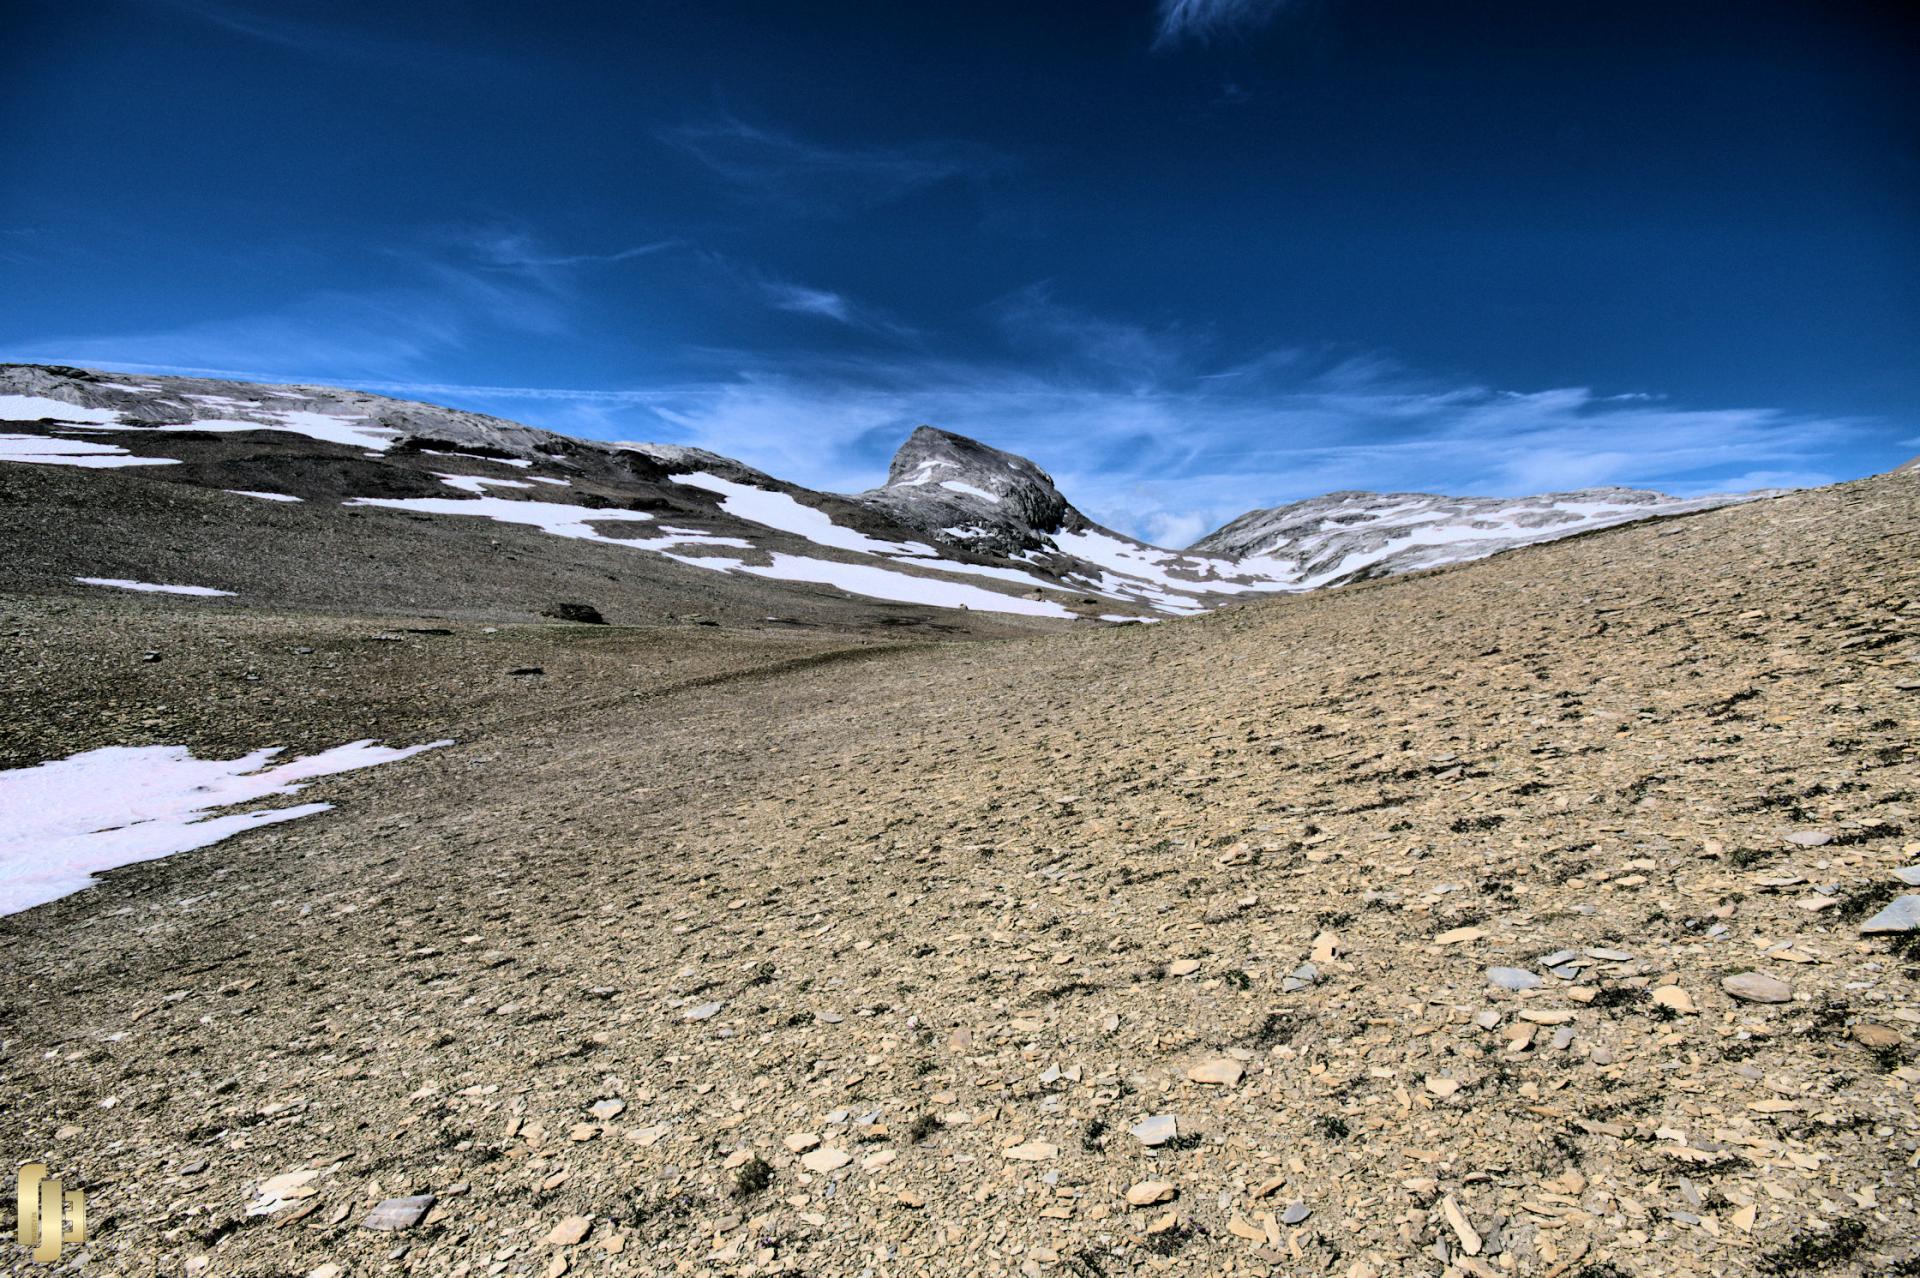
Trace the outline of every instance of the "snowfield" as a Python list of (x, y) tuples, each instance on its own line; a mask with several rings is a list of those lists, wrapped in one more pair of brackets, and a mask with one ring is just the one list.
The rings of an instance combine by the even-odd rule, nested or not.
[(399, 749), (361, 741), (268, 767), (279, 748), (265, 748), (233, 760), (197, 760), (185, 746), (107, 747), (22, 769), (0, 772), (0, 915), (18, 912), (86, 888), (101, 871), (204, 847), (257, 826), (293, 820), (330, 809), (330, 804), (316, 803), (208, 817), (214, 809), (297, 793), (307, 780), (397, 760), (453, 743), (443, 740)]
[(34, 422), (47, 419), (64, 422), (115, 424), (120, 423), (120, 414), (117, 410), (101, 407), (84, 407), (41, 396), (0, 395), (0, 421)]

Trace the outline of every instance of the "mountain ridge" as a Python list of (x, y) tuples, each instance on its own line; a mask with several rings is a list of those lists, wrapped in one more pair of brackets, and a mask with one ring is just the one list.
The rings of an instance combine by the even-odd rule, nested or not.
[(1181, 551), (1154, 546), (1091, 520), (1033, 461), (957, 433), (922, 424), (897, 449), (882, 486), (849, 495), (811, 490), (712, 451), (682, 445), (583, 439), (485, 414), (343, 388), (127, 374), (49, 365), (0, 365), (0, 461), (105, 471), (257, 498), (396, 510), (429, 521), (468, 515), (588, 542), (653, 552), (671, 565), (898, 603), (1066, 620), (1134, 621), (1195, 615), (1250, 596), (1297, 592), (1455, 563), (1636, 519), (1699, 511), (1768, 494), (1681, 498), (1617, 487), (1517, 498), (1469, 498), (1349, 490), (1246, 513)]

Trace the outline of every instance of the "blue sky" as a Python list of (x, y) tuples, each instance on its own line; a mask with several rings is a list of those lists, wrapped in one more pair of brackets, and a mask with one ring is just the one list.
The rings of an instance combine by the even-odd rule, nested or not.
[(697, 443), (818, 488), (867, 487), (912, 425), (928, 421), (1034, 457), (1088, 513), (1125, 530), (1179, 545), (1246, 509), (1347, 487), (1507, 494), (1617, 482), (1688, 492), (1854, 478), (1920, 453), (1920, 26), (1899, 5), (1411, 4), (1349, 0), (1109, 0), (1084, 4), (372, 3), (247, 0), (14, 0), (0, 82), (0, 358), (350, 384), (470, 407), (587, 436)]

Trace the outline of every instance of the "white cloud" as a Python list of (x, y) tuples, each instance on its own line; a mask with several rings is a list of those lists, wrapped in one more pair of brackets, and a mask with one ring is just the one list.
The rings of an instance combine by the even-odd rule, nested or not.
[(1160, 0), (1157, 46), (1171, 45), (1185, 39), (1208, 40), (1226, 33), (1250, 29), (1268, 22), (1288, 0)]
[(844, 324), (853, 323), (851, 307), (846, 298), (837, 293), (779, 281), (763, 281), (760, 286), (764, 297), (775, 309), (830, 319)]

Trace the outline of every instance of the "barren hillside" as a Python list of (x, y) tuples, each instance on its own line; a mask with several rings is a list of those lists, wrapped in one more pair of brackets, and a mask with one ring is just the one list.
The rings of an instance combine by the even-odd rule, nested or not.
[(0, 921), (0, 1121), (90, 1193), (89, 1274), (868, 1274), (1732, 1275), (1916, 1273), (1920, 962), (1907, 937), (1860, 935), (1920, 853), (1912, 637), (1920, 612), (1915, 479), (1902, 474), (1534, 547), (1464, 567), (1234, 608), (1192, 621), (991, 641), (909, 645), (739, 629), (586, 628), (195, 610), (190, 600), (0, 600), (11, 763), (146, 739), (225, 757), (272, 743), (319, 749), (361, 736), (457, 744), (310, 788), (334, 810), (109, 874), (104, 885)]

